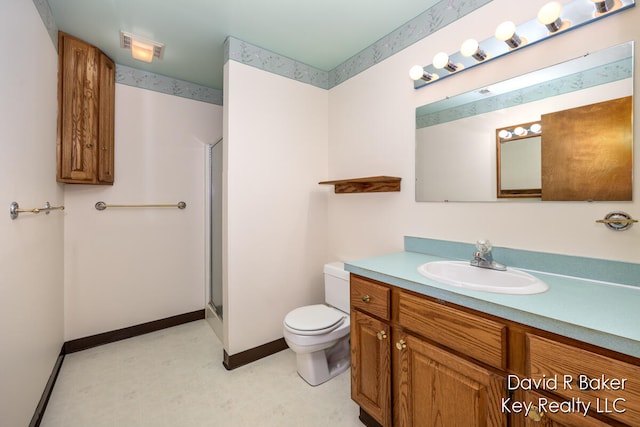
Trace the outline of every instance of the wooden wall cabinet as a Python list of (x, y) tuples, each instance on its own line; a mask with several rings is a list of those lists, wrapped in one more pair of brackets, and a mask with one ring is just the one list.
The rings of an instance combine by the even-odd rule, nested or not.
[[(479, 427), (509, 426), (513, 427), (552, 426), (580, 427), (613, 425), (620, 426), (640, 426), (640, 368), (638, 359), (593, 346), (412, 292), (356, 275), (351, 273), (351, 314), (352, 398), (361, 408), (360, 420), (369, 427), (452, 426)], [(518, 378), (538, 380), (558, 376), (561, 380), (566, 375), (572, 376), (576, 382), (573, 387), (560, 387), (554, 390), (509, 386), (508, 382)], [(608, 378), (626, 379), (623, 390), (578, 390), (577, 381), (581, 374), (597, 380), (604, 375)], [(549, 412), (553, 402), (566, 404), (578, 398), (591, 404), (589, 412)], [(527, 417), (518, 405), (532, 403), (531, 413)], [(547, 406), (538, 411), (536, 407), (539, 402)], [(617, 413), (612, 406), (616, 398), (618, 407)], [(602, 411), (607, 403), (609, 412)]]
[(57, 181), (65, 183), (94, 184), (114, 184), (114, 110), (115, 88), (115, 63), (97, 48), (65, 33), (59, 32), (59, 42), (58, 101), (59, 105), (57, 147)]

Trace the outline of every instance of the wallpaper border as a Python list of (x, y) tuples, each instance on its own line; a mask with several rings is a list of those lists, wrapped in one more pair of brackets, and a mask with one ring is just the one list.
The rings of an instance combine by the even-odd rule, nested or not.
[[(328, 72), (321, 70), (268, 50), (230, 36), (224, 41), (224, 63), (229, 59), (324, 89), (331, 89), (444, 27), (458, 19), (491, 2), (493, 0), (443, 0)], [(222, 91), (137, 69), (119, 65), (117, 72), (116, 82), (220, 105), (222, 105)], [(48, 0), (32, 0), (57, 50), (57, 35), (58, 29), (54, 21)]]

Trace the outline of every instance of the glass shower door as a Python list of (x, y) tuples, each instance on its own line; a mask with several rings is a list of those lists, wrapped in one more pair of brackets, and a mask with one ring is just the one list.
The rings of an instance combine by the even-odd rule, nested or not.
[(215, 144), (209, 147), (209, 186), (210, 192), (209, 196), (210, 228), (210, 275), (209, 273), (210, 281), (209, 304), (218, 317), (222, 320), (223, 316), (222, 275), (222, 175), (223, 159), (222, 152), (223, 146), (222, 139)]

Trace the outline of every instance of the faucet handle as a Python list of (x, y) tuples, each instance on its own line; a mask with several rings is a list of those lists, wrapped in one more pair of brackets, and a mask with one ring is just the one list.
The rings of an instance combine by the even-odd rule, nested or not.
[(489, 253), (491, 251), (492, 247), (492, 246), (491, 242), (487, 239), (479, 239), (476, 243), (476, 248), (480, 253), (485, 254)]

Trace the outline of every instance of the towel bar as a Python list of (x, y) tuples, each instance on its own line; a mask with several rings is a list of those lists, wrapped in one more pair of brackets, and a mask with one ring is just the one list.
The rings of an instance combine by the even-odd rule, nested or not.
[(51, 210), (64, 210), (64, 206), (51, 206), (50, 202), (45, 202), (44, 208), (24, 209), (20, 209), (17, 202), (11, 202), (9, 211), (11, 219), (14, 220), (18, 217), (20, 213), (30, 213), (37, 214), (41, 212), (46, 212), (44, 213), (49, 214)]
[(186, 209), (186, 202), (181, 201), (176, 204), (109, 204), (109, 205), (104, 202), (100, 201), (95, 204), (95, 208), (100, 211), (104, 210), (109, 207), (118, 208), (136, 208), (159, 207), (176, 207), (180, 209)]

